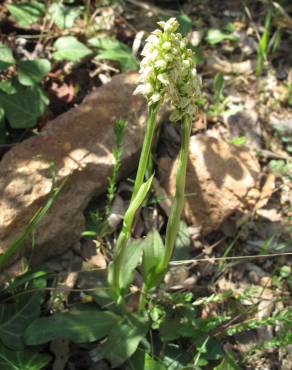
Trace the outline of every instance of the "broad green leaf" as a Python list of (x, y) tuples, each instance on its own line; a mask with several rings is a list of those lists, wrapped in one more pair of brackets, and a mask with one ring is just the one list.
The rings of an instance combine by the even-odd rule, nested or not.
[(110, 60), (114, 61), (119, 62), (121, 67), (121, 71), (124, 72), (133, 70), (137, 70), (138, 66), (137, 62), (133, 55), (132, 54), (121, 49), (111, 49), (113, 50), (109, 50), (103, 51), (98, 54), (97, 58), (100, 59)]
[(237, 41), (238, 39), (238, 37), (236, 35), (232, 34), (228, 34), (223, 32), (219, 29), (209, 29), (207, 33), (206, 40), (210, 45), (214, 45), (221, 42), (226, 40)]
[(35, 126), (39, 117), (44, 113), (45, 109), (48, 104), (48, 99), (42, 90), (37, 87), (26, 89), (21, 89), (16, 93), (12, 95), (8, 95), (4, 93), (0, 92), (0, 105), (4, 108), (6, 116), (12, 128), (31, 128)]
[(40, 313), (40, 293), (35, 293), (33, 294), (26, 294), (19, 296), (15, 302), (10, 304), (4, 304), (0, 305), (0, 338), (3, 344), (9, 348), (19, 350), (24, 348), (23, 337), (23, 333), (30, 323), (38, 317)]
[(89, 45), (90, 45), (93, 47), (104, 50), (108, 50), (118, 48), (125, 48), (125, 50), (129, 50), (129, 49), (125, 44), (121, 43), (117, 40), (109, 37), (92, 37), (92, 38), (88, 40)]
[(143, 250), (143, 254), (141, 270), (143, 278), (145, 283), (148, 287), (149, 290), (151, 285), (149, 280), (150, 276), (155, 269), (162, 261), (164, 256), (165, 250), (162, 239), (161, 239), (160, 235), (157, 230), (152, 230), (154, 231), (149, 232), (145, 239), (143, 240), (142, 244)]
[(49, 362), (52, 358), (47, 354), (39, 354), (37, 351), (33, 350), (16, 351), (12, 351), (0, 344), (0, 368), (4, 370), (40, 370), (44, 368)]
[(138, 349), (136, 352), (129, 361), (129, 365), (128, 369), (139, 370), (166, 370), (167, 368), (161, 363), (152, 358), (149, 354), (143, 351)]
[(177, 19), (180, 25), (178, 31), (179, 32), (185, 37), (192, 28), (192, 21), (186, 14), (182, 14), (177, 17)]
[(58, 39), (54, 44), (54, 48), (57, 50), (53, 54), (54, 59), (59, 60), (77, 61), (93, 53), (92, 52), (89, 48), (88, 48), (75, 37), (71, 36), (65, 36), (58, 38)]
[(141, 241), (142, 240), (137, 240), (127, 245), (125, 253), (123, 256), (121, 263), (120, 278), (120, 288), (122, 289), (126, 289), (133, 280), (134, 278), (134, 271), (138, 264), (142, 254), (143, 248)]
[(122, 364), (129, 358), (133, 355), (142, 339), (146, 336), (148, 329), (147, 323), (143, 320), (132, 315), (133, 316), (125, 316), (119, 324), (115, 326), (109, 335), (107, 340), (104, 345), (102, 345), (98, 355), (99, 358), (104, 358), (108, 359), (111, 363), (112, 367), (114, 368)]
[(50, 72), (51, 68), (51, 63), (46, 59), (34, 59), (36, 60), (32, 60), (22, 61), (18, 62), (18, 79), (21, 84), (27, 86), (32, 86), (39, 82)]
[(71, 28), (74, 24), (75, 19), (81, 15), (83, 11), (83, 7), (81, 6), (70, 6), (62, 4), (62, 2), (56, 3), (58, 2), (51, 4), (48, 11), (51, 19), (58, 27), (62, 29)]
[(16, 87), (13, 84), (11, 80), (4, 80), (0, 81), (0, 90), (6, 93), (7, 94), (12, 95), (10, 94), (15, 94), (17, 91)]
[(191, 257), (190, 249), (191, 245), (191, 237), (189, 233), (188, 228), (185, 222), (180, 220), (178, 233), (175, 241), (175, 245), (174, 252), (172, 258), (173, 261), (183, 260), (190, 259)]
[(7, 7), (10, 12), (15, 19), (18, 24), (25, 27), (31, 24), (36, 22), (40, 17), (44, 15), (44, 11), (45, 9), (44, 4), (42, 4), (36, 1), (32, 1), (30, 2), (21, 3), (17, 4), (13, 4), (7, 5)]
[(46, 343), (59, 338), (65, 338), (70, 340), (75, 343), (86, 343), (98, 340), (108, 335), (112, 328), (116, 326), (120, 318), (116, 315), (109, 311), (99, 311), (95, 305), (87, 307), (78, 306), (68, 312), (58, 313), (49, 317), (45, 317), (39, 318), (32, 322), (26, 330), (24, 336), (25, 343), (28, 345), (37, 345)]
[(4, 70), (9, 66), (15, 64), (16, 62), (13, 56), (12, 51), (11, 49), (4, 44), (0, 42), (0, 71)]
[(89, 44), (96, 48), (101, 49), (97, 57), (99, 59), (106, 59), (119, 62), (121, 67), (122, 72), (133, 70), (137, 70), (138, 66), (137, 62), (131, 51), (131, 49), (126, 45), (116, 40), (107, 37), (101, 38), (94, 37), (89, 40)]

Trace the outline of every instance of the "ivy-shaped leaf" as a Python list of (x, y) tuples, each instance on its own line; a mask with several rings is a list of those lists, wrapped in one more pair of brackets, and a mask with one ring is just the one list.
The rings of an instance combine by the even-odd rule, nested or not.
[(15, 64), (16, 62), (13, 56), (12, 51), (11, 49), (4, 44), (0, 42), (0, 71), (4, 70), (9, 66)]
[(138, 66), (136, 59), (133, 55), (130, 48), (125, 44), (113, 39), (107, 37), (101, 38), (94, 37), (89, 40), (89, 44), (96, 48), (101, 49), (97, 56), (98, 59), (105, 59), (114, 61), (119, 62), (121, 67), (121, 71), (124, 72), (131, 70), (137, 70)]
[(73, 62), (81, 59), (91, 54), (93, 52), (88, 48), (75, 37), (73, 36), (62, 36), (64, 37), (60, 37), (54, 44), (54, 48), (57, 50), (53, 54), (53, 56), (55, 60), (66, 60), (71, 61)]
[(43, 91), (43, 90), (36, 86), (32, 88), (24, 89), (20, 89), (14, 94), (10, 95), (0, 92), (0, 105), (4, 108), (6, 116), (12, 128), (31, 128), (35, 126), (39, 117), (41, 117), (45, 110), (45, 109), (49, 102), (47, 97)]
[(51, 63), (46, 59), (34, 59), (36, 60), (32, 60), (20, 61), (18, 63), (18, 79), (21, 84), (25, 86), (32, 86), (39, 82), (50, 72), (51, 68)]
[(10, 4), (6, 6), (19, 25), (26, 27), (33, 23), (35, 23), (40, 17), (44, 15), (45, 8), (44, 4), (42, 4), (36, 1), (30, 1), (32, 2), (27, 2), (16, 4)]
[(63, 29), (67, 28), (71, 28), (74, 24), (75, 19), (82, 14), (83, 10), (83, 6), (70, 6), (62, 4), (62, 2), (56, 3), (58, 2), (51, 4), (48, 11), (51, 19), (59, 28)]
[(40, 313), (40, 295), (38, 292), (31, 294), (25, 294), (18, 297), (14, 303), (0, 305), (0, 338), (4, 345), (11, 349), (20, 350), (24, 348), (23, 337), (23, 333), (30, 323), (38, 317)]
[(84, 305), (82, 306), (76, 307), (68, 312), (58, 313), (48, 317), (39, 318), (32, 322), (27, 328), (24, 335), (24, 340), (27, 345), (36, 345), (43, 344), (56, 339), (63, 338), (69, 339), (75, 343), (85, 343), (92, 342), (107, 336), (114, 326), (115, 327), (120, 319), (120, 317), (109, 311), (99, 311), (95, 305)]
[(122, 364), (129, 358), (133, 355), (142, 339), (146, 336), (148, 330), (148, 326), (146, 322), (141, 318), (131, 315), (133, 316), (125, 316), (121, 322), (113, 328), (108, 337), (107, 341), (101, 347), (97, 354), (98, 358), (105, 358), (109, 360), (114, 368)]
[(12, 351), (6, 348), (0, 344), (0, 368), (4, 370), (39, 370), (44, 368), (49, 362), (51, 358), (48, 354), (39, 354), (37, 351), (33, 350), (16, 351)]

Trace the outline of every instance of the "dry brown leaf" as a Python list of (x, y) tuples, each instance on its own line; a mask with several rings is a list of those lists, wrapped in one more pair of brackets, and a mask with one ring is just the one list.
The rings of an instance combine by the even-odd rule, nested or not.
[(275, 180), (276, 178), (274, 174), (269, 174), (262, 188), (260, 197), (258, 201), (255, 206), (255, 211), (259, 210), (259, 209), (264, 207), (268, 202), (274, 191), (275, 187)]

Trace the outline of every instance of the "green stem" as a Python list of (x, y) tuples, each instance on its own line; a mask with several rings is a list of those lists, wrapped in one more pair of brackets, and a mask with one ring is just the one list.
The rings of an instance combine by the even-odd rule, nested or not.
[(192, 124), (191, 117), (188, 115), (184, 115), (182, 120), (181, 141), (181, 145), (176, 176), (176, 191), (170, 214), (167, 225), (166, 233), (165, 246), (165, 254), (162, 262), (159, 267), (160, 272), (165, 272), (167, 268), (173, 253), (176, 238), (178, 232), (181, 215), (183, 208), (184, 204), (185, 184), (186, 172), (188, 157), (190, 136), (191, 132)]
[[(156, 126), (156, 119), (158, 108), (158, 104), (150, 106), (148, 114), (146, 130), (141, 153), (138, 168), (133, 192), (128, 210), (130, 208), (137, 194), (143, 183), (150, 153), (154, 134)], [(126, 221), (124, 217), (123, 227), (117, 241), (115, 255), (113, 261), (113, 286), (118, 302), (121, 302), (120, 291), (120, 275), (121, 265), (131, 231), (134, 218), (136, 212), (132, 212), (128, 215), (128, 211), (126, 213), (128, 216)]]
[(132, 201), (135, 197), (144, 180), (145, 174), (147, 167), (149, 156), (151, 149), (154, 134), (156, 126), (156, 120), (158, 108), (157, 104), (149, 107), (149, 112), (148, 114), (146, 130), (139, 162), (138, 168), (131, 200)]

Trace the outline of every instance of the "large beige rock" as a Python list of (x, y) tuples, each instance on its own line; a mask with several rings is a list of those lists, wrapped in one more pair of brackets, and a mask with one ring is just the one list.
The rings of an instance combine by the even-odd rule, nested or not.
[[(58, 185), (70, 173), (70, 178), (51, 209), (38, 226), (36, 236), (36, 246), (32, 256), (32, 261), (39, 261), (62, 252), (80, 238), (80, 233), (84, 228), (84, 219), (83, 212), (91, 198), (105, 191), (108, 177), (112, 172), (113, 157), (112, 153), (114, 145), (113, 122), (121, 116), (127, 120), (126, 134), (123, 144), (122, 167), (121, 172), (122, 176), (126, 176), (135, 169), (140, 151), (147, 114), (147, 109), (145, 101), (142, 96), (133, 96), (132, 93), (136, 86), (138, 77), (138, 73), (130, 73), (114, 77), (110, 83), (99, 88), (88, 96), (79, 106), (67, 112), (48, 123), (40, 134), (17, 145), (6, 154), (0, 163), (0, 253), (4, 252), (10, 244), (24, 228), (40, 206), (44, 205), (50, 191), (52, 183), (52, 179), (49, 161), (55, 163)], [(28, 240), (27, 245), (32, 243)]]
[[(184, 211), (184, 215), (188, 224), (201, 228), (201, 233), (204, 235), (218, 228), (223, 221), (233, 212), (246, 204), (248, 191), (255, 186), (259, 173), (259, 165), (254, 155), (250, 152), (248, 148), (229, 144), (224, 141), (205, 135), (198, 135), (191, 138), (189, 160), (187, 168), (186, 187), (186, 194)], [(169, 158), (161, 158), (159, 162), (159, 170), (161, 182), (169, 195), (173, 196), (175, 192), (175, 182), (177, 163)]]

